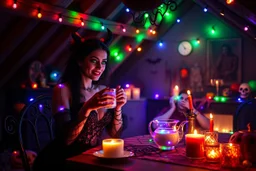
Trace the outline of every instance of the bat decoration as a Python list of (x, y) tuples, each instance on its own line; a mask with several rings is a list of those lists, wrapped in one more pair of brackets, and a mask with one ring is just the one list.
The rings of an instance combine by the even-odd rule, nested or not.
[(148, 63), (155, 65), (155, 64), (159, 63), (162, 59), (161, 58), (158, 58), (154, 59), (146, 59)]

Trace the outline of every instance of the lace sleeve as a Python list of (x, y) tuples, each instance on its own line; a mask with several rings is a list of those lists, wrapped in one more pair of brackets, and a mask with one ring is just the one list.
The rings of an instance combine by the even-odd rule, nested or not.
[(64, 110), (57, 112), (54, 116), (56, 127), (56, 137), (60, 139), (66, 145), (68, 145), (72, 143), (77, 137), (80, 133), (87, 119), (87, 117), (79, 118), (80, 117), (71, 118), (71, 111), (68, 109), (64, 109)]

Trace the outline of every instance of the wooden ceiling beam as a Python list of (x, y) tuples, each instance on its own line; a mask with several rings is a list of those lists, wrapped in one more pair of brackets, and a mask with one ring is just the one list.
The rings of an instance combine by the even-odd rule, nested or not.
[[(58, 66), (65, 66), (66, 60), (68, 60), (64, 58), (67, 58), (67, 54), (65, 49), (66, 49), (70, 42), (71, 38), (70, 36), (66, 36), (64, 40), (55, 42), (58, 46), (54, 51), (50, 51), (50, 53), (48, 55), (47, 60), (44, 61), (44, 65), (48, 65), (54, 63), (54, 61), (58, 58), (62, 60), (58, 60)], [(97, 7), (103, 0), (98, 0), (91, 4), (91, 5), (84, 13), (90, 14), (93, 10), (94, 11)], [(80, 33), (85, 29), (81, 28), (76, 31)], [(71, 33), (70, 31), (69, 35)]]
[[(125, 58), (122, 63), (118, 63), (113, 66), (112, 65), (111, 76), (112, 80), (119, 78), (123, 75), (137, 62), (142, 59), (148, 51), (146, 50), (152, 48), (155, 44), (156, 42), (154, 41), (144, 40), (139, 43), (133, 42), (135, 43), (132, 52), (125, 52), (126, 54)], [(184, 0), (179, 3), (176, 11), (175, 12), (176, 15), (178, 16), (185, 15), (187, 11), (189, 11), (194, 4), (194, 2), (192, 1), (186, 1)], [(171, 23), (169, 22), (167, 23), (163, 22), (157, 32), (158, 36), (157, 38), (161, 39), (176, 22), (174, 19)], [(137, 52), (136, 47), (137, 47), (140, 46), (142, 47), (142, 51), (141, 52)]]
[[(37, 18), (38, 8), (40, 8), (43, 16), (40, 20), (49, 21), (47, 22), (57, 23), (59, 24), (58, 18), (58, 14), (62, 14), (63, 18), (63, 20), (61, 24), (73, 26), (77, 27), (81, 27), (80, 17), (84, 19), (85, 26), (84, 24), (83, 28), (86, 29), (99, 31), (103, 31), (101, 29), (101, 23), (102, 23), (112, 30), (113, 33), (125, 36), (134, 37), (136, 36), (136, 28), (130, 25), (128, 25), (121, 23), (115, 22), (101, 18), (100, 18), (83, 13), (81, 13), (63, 8), (42, 3), (34, 1), (27, 3), (26, 0), (22, 0), (18, 1), (23, 3), (18, 4), (18, 5), (17, 9), (13, 9), (12, 6), (11, 6), (4, 1), (0, 1), (0, 6), (1, 10), (6, 10), (7, 12), (11, 12), (16, 14), (25, 16), (33, 18)], [(147, 34), (147, 30), (145, 29), (141, 29), (141, 33), (145, 34), (145, 39), (153, 40), (156, 38), (155, 37), (149, 34)], [(125, 27), (127, 31), (125, 32), (122, 31), (122, 27)], [(70, 18), (66, 19), (64, 18), (65, 16)], [(27, 5), (22, 5), (25, 4)], [(73, 15), (74, 17), (71, 16)]]

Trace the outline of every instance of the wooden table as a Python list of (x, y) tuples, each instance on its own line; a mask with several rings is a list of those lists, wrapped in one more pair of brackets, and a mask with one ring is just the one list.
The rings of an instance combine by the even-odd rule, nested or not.
[[(115, 159), (111, 160), (107, 159), (101, 159), (96, 157), (92, 155), (93, 152), (101, 149), (101, 147), (97, 147), (97, 148), (92, 149), (82, 154), (67, 159), (67, 167), (71, 170), (82, 171), (87, 170), (100, 171), (104, 170), (105, 171), (141, 171), (145, 170), (150, 171), (168, 171), (172, 170), (187, 171), (206, 171), (210, 169), (205, 169), (188, 166), (185, 166), (176, 164), (160, 162), (155, 161), (151, 160), (138, 159), (137, 157), (134, 157), (122, 159)], [(144, 136), (140, 136), (132, 137), (124, 139), (125, 141), (125, 145), (134, 144), (140, 144), (146, 145), (152, 143), (153, 142), (147, 141), (151, 138), (150, 135), (142, 135)], [(220, 134), (219, 137), (219, 141), (222, 142), (227, 142), (230, 136), (230, 134)], [(183, 145), (185, 144), (180, 144)]]

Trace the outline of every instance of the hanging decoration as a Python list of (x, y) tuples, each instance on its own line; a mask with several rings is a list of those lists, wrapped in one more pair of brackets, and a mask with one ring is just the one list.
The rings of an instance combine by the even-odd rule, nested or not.
[(168, 11), (168, 10), (173, 11), (175, 11), (177, 8), (177, 3), (173, 0), (141, 0), (139, 4), (137, 0), (124, 0), (122, 1), (128, 8), (127, 12), (131, 14), (133, 18), (134, 23), (138, 26), (144, 26), (147, 20), (149, 20), (151, 24), (151, 25), (158, 26), (159, 26), (163, 18)]

